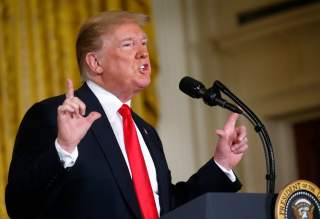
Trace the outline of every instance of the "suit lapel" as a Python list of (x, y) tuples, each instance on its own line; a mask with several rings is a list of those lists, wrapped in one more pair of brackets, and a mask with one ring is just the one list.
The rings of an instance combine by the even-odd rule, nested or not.
[(131, 178), (129, 172), (129, 171), (119, 146), (108, 119), (103, 110), (97, 98), (89, 88), (85, 82), (84, 85), (77, 91), (76, 95), (85, 103), (87, 108), (86, 111), (88, 113), (94, 111), (99, 112), (102, 116), (97, 120), (93, 124), (89, 131), (92, 131), (104, 154), (108, 163), (111, 168), (114, 177), (124, 198), (136, 216), (137, 218), (141, 218), (141, 215)]
[(168, 176), (165, 174), (168, 172), (166, 166), (166, 161), (164, 155), (159, 147), (157, 147), (157, 144), (162, 144), (156, 140), (152, 130), (150, 130), (143, 120), (134, 113), (133, 114), (133, 118), (141, 133), (147, 146), (155, 166), (157, 175), (158, 189), (160, 206), (161, 212), (167, 212), (169, 209), (169, 197), (167, 192), (164, 192), (169, 190), (167, 183), (168, 183)]

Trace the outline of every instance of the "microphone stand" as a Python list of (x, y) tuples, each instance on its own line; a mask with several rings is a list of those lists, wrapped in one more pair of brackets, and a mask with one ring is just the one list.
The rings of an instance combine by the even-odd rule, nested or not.
[(267, 192), (271, 194), (274, 194), (275, 186), (275, 162), (273, 149), (272, 144), (266, 129), (265, 127), (257, 116), (252, 112), (248, 106), (247, 106), (235, 95), (225, 86), (219, 81), (215, 81), (212, 87), (216, 87), (231, 99), (244, 111), (243, 115), (249, 120), (254, 127), (254, 130), (258, 133), (260, 138), (262, 142), (266, 160), (266, 167), (267, 171), (266, 178), (267, 182), (266, 189), (267, 187)]

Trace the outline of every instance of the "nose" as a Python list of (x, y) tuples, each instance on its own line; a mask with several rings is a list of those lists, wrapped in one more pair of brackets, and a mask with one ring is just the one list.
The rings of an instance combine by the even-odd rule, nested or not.
[(148, 51), (148, 49), (146, 47), (142, 46), (138, 49), (138, 50), (136, 54), (136, 58), (139, 59), (144, 59), (148, 57), (149, 56)]

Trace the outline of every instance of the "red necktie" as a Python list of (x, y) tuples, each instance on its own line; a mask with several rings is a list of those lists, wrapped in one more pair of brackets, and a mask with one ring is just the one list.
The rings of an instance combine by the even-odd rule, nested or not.
[(146, 166), (141, 149), (138, 138), (135, 126), (131, 115), (131, 111), (128, 105), (123, 104), (118, 111), (122, 117), (123, 121), (124, 137), (124, 141), (127, 154), (132, 175), (132, 179), (134, 187), (140, 208), (142, 214), (144, 219), (157, 219), (158, 215), (151, 185), (148, 174)]

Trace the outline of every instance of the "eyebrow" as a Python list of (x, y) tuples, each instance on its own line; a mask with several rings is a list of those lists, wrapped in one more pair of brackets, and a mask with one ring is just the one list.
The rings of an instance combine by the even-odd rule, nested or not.
[[(126, 41), (135, 40), (135, 38), (131, 37), (128, 37), (124, 38), (120, 40), (121, 42)], [(138, 39), (144, 40), (148, 40), (147, 36), (145, 35), (140, 38)]]

